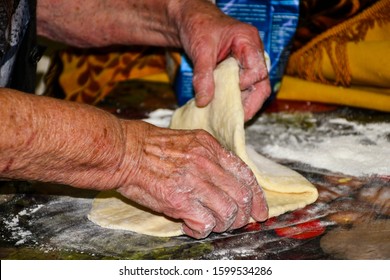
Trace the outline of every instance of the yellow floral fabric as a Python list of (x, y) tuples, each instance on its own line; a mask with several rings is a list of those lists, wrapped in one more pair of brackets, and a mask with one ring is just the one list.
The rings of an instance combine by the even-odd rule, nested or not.
[(166, 59), (164, 51), (154, 48), (148, 48), (146, 47), (133, 50), (119, 49), (121, 50), (80, 50), (70, 49), (59, 52), (59, 57), (63, 68), (59, 77), (59, 83), (63, 91), (66, 100), (81, 102), (91, 104), (96, 104), (105, 98), (115, 86), (118, 82), (135, 79), (148, 80), (167, 82), (169, 79), (166, 72)]

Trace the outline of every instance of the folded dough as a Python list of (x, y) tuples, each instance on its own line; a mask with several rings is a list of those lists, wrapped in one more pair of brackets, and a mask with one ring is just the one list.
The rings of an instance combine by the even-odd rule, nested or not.
[[(196, 107), (194, 100), (189, 101), (186, 105), (176, 110), (172, 118), (170, 127), (174, 129), (204, 129), (218, 139), (223, 146), (237, 154), (251, 168), (264, 191), (269, 208), (269, 217), (276, 216), (295, 209), (301, 208), (315, 201), (319, 195), (316, 188), (300, 174), (260, 155), (252, 148), (245, 145), (244, 114), (241, 99), (241, 93), (239, 87), (239, 68), (235, 58), (229, 58), (218, 65), (214, 72), (215, 86), (215, 95), (212, 101), (207, 107), (201, 108)], [(109, 228), (128, 230), (144, 234), (163, 237), (170, 236), (177, 236), (182, 234), (180, 221), (170, 219), (160, 214), (152, 212), (122, 197), (114, 192), (102, 192), (95, 200), (88, 218), (98, 225)]]

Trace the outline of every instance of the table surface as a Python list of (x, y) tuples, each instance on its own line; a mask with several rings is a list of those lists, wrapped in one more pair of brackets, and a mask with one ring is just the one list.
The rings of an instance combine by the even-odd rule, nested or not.
[[(87, 218), (96, 191), (75, 189), (71, 187), (33, 182), (14, 182), (0, 181), (0, 259), (390, 259), (390, 157), (383, 156), (390, 153), (390, 113), (301, 102), (274, 101), (247, 126), (247, 142), (259, 152), (301, 173), (319, 189), (319, 197), (316, 202), (302, 209), (290, 212), (262, 223), (252, 223), (241, 229), (221, 234), (212, 234), (204, 240), (197, 240), (184, 236), (169, 238), (152, 237), (119, 230), (104, 229), (90, 222)], [(123, 84), (98, 106), (124, 118), (146, 118), (150, 112), (160, 108), (174, 109), (176, 105), (172, 90), (168, 85), (138, 82), (128, 82)], [(340, 139), (351, 141), (348, 151), (356, 151), (356, 157), (363, 152), (362, 147), (372, 148), (377, 153), (378, 163), (367, 167), (368, 174), (358, 168), (345, 168), (341, 164), (350, 161), (356, 163), (356, 159), (334, 158), (334, 165), (329, 154), (320, 149), (327, 141), (338, 145)], [(313, 160), (309, 161), (307, 153), (311, 153)], [(340, 157), (348, 155), (345, 151)], [(369, 130), (375, 126), (376, 130)]]

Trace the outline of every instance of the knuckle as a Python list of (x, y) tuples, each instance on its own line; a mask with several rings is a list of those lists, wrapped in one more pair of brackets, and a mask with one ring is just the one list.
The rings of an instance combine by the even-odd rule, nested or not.
[(249, 24), (248, 23), (246, 27), (248, 31), (248, 33), (250, 33), (254, 35), (254, 37), (258, 36), (258, 29), (253, 25)]
[(199, 229), (198, 227), (199, 232), (205, 233), (209, 233), (214, 229), (216, 225), (216, 221), (212, 214), (207, 212), (199, 217), (202, 222), (199, 225)]
[(202, 161), (210, 158), (210, 157), (215, 151), (218, 147), (219, 144), (215, 138), (208, 132), (204, 130), (200, 129), (192, 131), (194, 132), (193, 139), (192, 139), (188, 146), (187, 157), (195, 162), (199, 160)]
[[(191, 163), (198, 167), (206, 166), (206, 164), (209, 160), (207, 156), (203, 150), (199, 151), (198, 149), (194, 149), (193, 153), (189, 153), (187, 156), (187, 157)], [(193, 170), (194, 172), (197, 170)], [(198, 169), (197, 171), (199, 171)]]
[(220, 213), (216, 214), (219, 218), (217, 219), (218, 223), (215, 228), (214, 231), (219, 232), (223, 232), (227, 230), (234, 222), (236, 219), (238, 212), (238, 207), (235, 202), (234, 204), (233, 202), (223, 208), (221, 207)]
[(215, 141), (215, 139), (210, 133), (205, 130), (201, 129), (198, 129), (194, 131), (195, 135), (195, 138), (202, 143), (205, 141)]
[(226, 221), (233, 219), (236, 215), (238, 211), (238, 207), (236, 203), (231, 202), (224, 210), (222, 215), (221, 215), (223, 220), (228, 220)]
[(190, 203), (190, 198), (187, 191), (185, 191), (183, 187), (180, 190), (176, 188), (170, 188), (164, 189), (163, 193), (162, 193), (161, 197), (167, 207), (167, 210), (173, 213), (178, 213), (184, 209), (186, 209)]
[(239, 197), (239, 205), (246, 206), (251, 203), (253, 197), (253, 193), (251, 189), (245, 186), (242, 186), (240, 191), (241, 193)]

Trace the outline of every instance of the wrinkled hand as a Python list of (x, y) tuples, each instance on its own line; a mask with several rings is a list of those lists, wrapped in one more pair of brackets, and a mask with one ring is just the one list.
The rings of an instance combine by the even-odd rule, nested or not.
[[(196, 104), (201, 107), (205, 106), (213, 99), (214, 88), (213, 71), (218, 63), (230, 55), (236, 58), (240, 66), (240, 88), (242, 91), (242, 98), (245, 114), (245, 120), (251, 119), (261, 107), (264, 102), (270, 94), (270, 86), (267, 69), (263, 53), (263, 46), (257, 30), (254, 26), (240, 22), (224, 14), (212, 4), (204, 4), (196, 8), (188, 8), (182, 18), (183, 22), (180, 32), (182, 44), (185, 50), (194, 64), (194, 73), (193, 82), (196, 95)], [(188, 1), (189, 6), (195, 2), (203, 2), (201, 1)]]
[(159, 212), (176, 219), (184, 220), (183, 229), (184, 233), (195, 238), (204, 238), (211, 232), (223, 232), (227, 230), (239, 228), (247, 224), (250, 217), (258, 221), (264, 221), (268, 215), (268, 209), (263, 193), (250, 169), (237, 157), (223, 148), (211, 135), (202, 130), (174, 130), (161, 128), (142, 122), (124, 121), (124, 126), (128, 131), (128, 136), (134, 139), (135, 134), (139, 144), (128, 146), (128, 154), (125, 158), (119, 175), (120, 181), (118, 191), (128, 198), (155, 211)]

